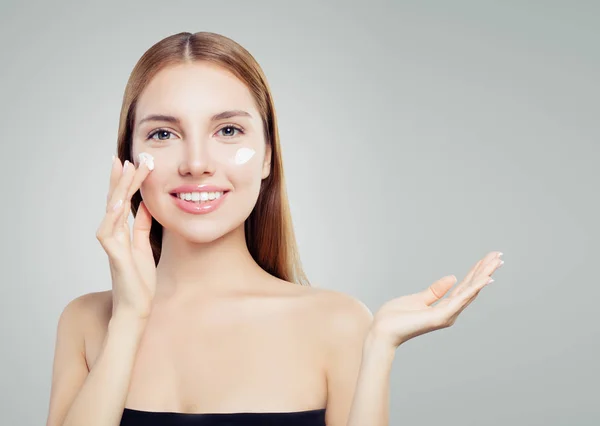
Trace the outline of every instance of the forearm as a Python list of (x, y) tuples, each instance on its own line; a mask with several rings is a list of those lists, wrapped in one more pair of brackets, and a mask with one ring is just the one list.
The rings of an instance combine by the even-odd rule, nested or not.
[(117, 312), (110, 320), (106, 337), (100, 354), (68, 412), (62, 426), (119, 426), (128, 391), (132, 371), (135, 358), (145, 326), (145, 322), (130, 315)]
[(395, 349), (377, 340), (373, 335), (369, 334), (365, 340), (363, 347), (362, 360), (348, 420), (348, 426), (388, 426), (389, 420), (389, 397), (390, 375), (395, 353)]

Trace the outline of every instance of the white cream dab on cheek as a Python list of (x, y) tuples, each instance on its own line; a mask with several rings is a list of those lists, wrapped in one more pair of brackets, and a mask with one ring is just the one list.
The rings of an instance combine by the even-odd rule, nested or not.
[(146, 162), (148, 166), (149, 169), (152, 170), (154, 169), (154, 161), (153, 156), (147, 153), (143, 152), (139, 154), (138, 155), (138, 160), (140, 164), (144, 162)]
[(235, 165), (240, 165), (244, 164), (250, 160), (255, 154), (255, 151), (252, 149), (244, 147), (237, 150), (234, 160)]

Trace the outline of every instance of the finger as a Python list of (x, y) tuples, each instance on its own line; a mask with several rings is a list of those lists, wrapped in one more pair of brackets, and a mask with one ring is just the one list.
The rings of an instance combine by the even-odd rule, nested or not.
[(127, 244), (129, 244), (130, 237), (130, 233), (128, 221), (129, 213), (131, 209), (131, 202), (125, 198), (118, 209), (118, 214), (114, 222), (113, 227), (113, 235), (118, 235), (122, 241), (127, 240)]
[(127, 199), (123, 200), (123, 205), (121, 209), (121, 215), (118, 217), (116, 225), (121, 226), (125, 231), (125, 228), (128, 232), (129, 228), (128, 220), (131, 209), (131, 201)]
[(470, 285), (475, 277), (479, 275), (482, 269), (491, 261), (495, 259), (500, 252), (489, 252), (486, 256), (476, 263), (476, 264), (468, 273), (458, 286), (451, 292), (450, 296), (452, 297), (457, 295), (461, 293), (464, 289), (466, 287)]
[(504, 262), (500, 257), (497, 257), (490, 262), (485, 266), (481, 272), (481, 274), (489, 278), (499, 267), (501, 267)]
[(474, 275), (476, 275), (481, 274), (484, 268), (498, 258), (498, 256), (502, 253), (495, 251), (489, 253), (484, 257), (482, 261), (476, 269), (474, 273)]
[[(123, 218), (129, 208), (127, 201), (123, 198), (123, 194), (125, 194), (133, 176), (133, 168), (131, 164), (126, 168), (120, 166), (120, 160), (115, 159), (115, 163), (111, 172), (111, 197), (109, 202), (107, 203), (106, 214), (97, 231), (97, 237), (107, 252), (112, 252), (109, 242), (116, 238), (122, 244), (129, 245), (129, 232), (127, 227), (123, 228)], [(122, 168), (121, 176), (115, 177), (115, 172), (119, 171)], [(114, 183), (115, 178), (118, 181)], [(126, 161), (125, 164), (130, 162)]]
[(470, 288), (464, 292), (465, 294), (462, 299), (462, 303), (458, 305), (458, 308), (455, 315), (458, 315), (476, 299), (479, 293), (484, 286), (487, 285), (484, 280), (482, 285), (475, 286)]
[(106, 250), (106, 246), (108, 238), (114, 236), (114, 232), (117, 225), (122, 214), (123, 205), (124, 204), (120, 203), (116, 205), (116, 208), (108, 208), (106, 213), (96, 232), (96, 236)]
[(465, 277), (457, 287), (453, 289), (454, 290), (450, 293), (450, 297), (452, 297), (458, 294), (472, 279), (475, 273), (475, 272), (479, 267), (483, 261), (483, 259), (480, 259), (471, 269), (467, 274)]
[[(146, 162), (146, 157), (142, 156), (142, 160), (139, 165), (135, 172), (127, 193), (124, 203), (126, 204), (121, 218), (124, 227), (125, 225), (128, 229), (128, 222), (129, 214), (131, 210), (131, 199), (134, 194), (138, 191), (142, 183), (153, 169), (153, 163)], [(132, 166), (136, 166), (133, 163)]]
[[(473, 302), (483, 287), (489, 284), (491, 278), (485, 272), (494, 269), (493, 265), (489, 268), (479, 275), (474, 277), (469, 285), (463, 288), (458, 294), (445, 298), (434, 308), (439, 309), (443, 318), (455, 318), (469, 305)], [(496, 260), (500, 263), (500, 258)]]
[(149, 238), (152, 222), (152, 217), (143, 201), (139, 205), (133, 225), (133, 247), (142, 252), (147, 252), (151, 247), (149, 242)]
[(473, 295), (468, 299), (461, 311), (463, 310), (473, 302), (477, 297), (481, 290), (481, 288), (479, 288), (479, 289), (475, 291)]
[(122, 175), (122, 167), (120, 159), (117, 157), (115, 157), (112, 164), (109, 183), (109, 188), (106, 199), (107, 205), (112, 197), (114, 190), (117, 185), (119, 180)]
[(460, 301), (463, 303), (460, 303), (455, 300), (442, 307), (443, 312), (439, 315), (444, 319), (445, 323), (450, 325), (454, 324), (459, 315), (475, 300), (479, 292), (478, 290), (473, 296), (465, 300)]
[(143, 161), (140, 162), (130, 187), (128, 190), (127, 199), (131, 199), (134, 194), (140, 189), (141, 185), (146, 178), (153, 169), (153, 163), (149, 163), (144, 160), (145, 157), (142, 157)]
[(467, 274), (463, 280), (462, 282), (466, 282), (470, 281), (475, 273), (475, 272), (480, 266), (483, 263), (484, 259), (480, 259), (471, 269)]
[(453, 291), (451, 295), (453, 295), (460, 291), (465, 285), (469, 285), (467, 284), (472, 281), (473, 277), (479, 269), (483, 263), (487, 260), (485, 256), (484, 258), (480, 259), (469, 271), (462, 281), (461, 282)]
[(428, 288), (420, 293), (423, 302), (428, 306), (441, 299), (447, 292), (456, 282), (456, 276), (450, 275), (441, 278), (428, 287)]
[(457, 297), (466, 298), (471, 297), (472, 293), (478, 291), (490, 282), (491, 276), (495, 270), (499, 267), (502, 261), (498, 257), (486, 265), (479, 275), (477, 275), (472, 279), (470, 283), (460, 289), (455, 295)]
[[(122, 215), (118, 218), (118, 223), (125, 228), (129, 229), (128, 223), (129, 213), (131, 210), (131, 199), (140, 187), (142, 182), (143, 182), (153, 168), (153, 159), (149, 154), (145, 154), (145, 156), (142, 156), (142, 160), (139, 164), (139, 168), (135, 169), (135, 163), (128, 162), (128, 168), (134, 169), (132, 179), (128, 180), (129, 184), (125, 198), (123, 199), (124, 207), (122, 211)], [(146, 156), (151, 158), (150, 167), (146, 161)]]
[(126, 160), (123, 168), (123, 172), (112, 194), (106, 210), (112, 209), (115, 204), (118, 200), (122, 200), (123, 204), (127, 201), (125, 197), (134, 175), (135, 171), (133, 165)]

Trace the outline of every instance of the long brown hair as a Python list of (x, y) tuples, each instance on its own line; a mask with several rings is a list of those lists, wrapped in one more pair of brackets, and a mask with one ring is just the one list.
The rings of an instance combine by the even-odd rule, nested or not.
[[(224, 36), (209, 32), (183, 32), (166, 37), (155, 44), (144, 53), (135, 66), (130, 76), (125, 89), (120, 116), (117, 150), (120, 160), (133, 162), (131, 156), (132, 138), (136, 104), (141, 93), (150, 81), (159, 71), (168, 66), (197, 61), (209, 61), (218, 65), (231, 72), (247, 85), (254, 99), (262, 120), (266, 143), (270, 144), (272, 154), (270, 175), (262, 181), (259, 195), (255, 206), (244, 225), (247, 246), (253, 258), (265, 271), (278, 278), (298, 284), (311, 286), (302, 268), (294, 233), (286, 190), (280, 148), (280, 142), (275, 109), (270, 89), (265, 76), (258, 63), (250, 53), (236, 42)], [(156, 266), (160, 260), (162, 241), (163, 227), (152, 217), (150, 240)], [(141, 194), (138, 190), (132, 197), (131, 207), (134, 217), (142, 200)]]

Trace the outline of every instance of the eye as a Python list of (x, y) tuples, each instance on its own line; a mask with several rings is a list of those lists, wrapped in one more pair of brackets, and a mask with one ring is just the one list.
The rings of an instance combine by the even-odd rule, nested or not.
[(223, 135), (227, 138), (231, 138), (231, 137), (235, 136), (235, 131), (237, 131), (242, 134), (244, 133), (243, 129), (237, 126), (231, 125), (226, 125), (217, 132), (218, 133), (227, 130), (227, 132)]
[(157, 130), (153, 132), (148, 135), (147, 139), (163, 140), (167, 140), (170, 138), (165, 139), (159, 138), (157, 139), (152, 136), (157, 135), (161, 135), (170, 134), (172, 135), (173, 133), (165, 129), (157, 129)]

